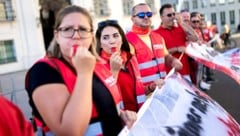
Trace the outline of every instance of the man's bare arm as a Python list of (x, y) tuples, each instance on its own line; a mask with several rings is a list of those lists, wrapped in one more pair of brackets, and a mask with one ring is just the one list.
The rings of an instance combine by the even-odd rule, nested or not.
[(196, 42), (199, 40), (198, 35), (194, 29), (190, 26), (187, 24), (183, 22), (180, 24), (183, 29), (185, 32), (187, 36), (187, 40), (189, 41)]

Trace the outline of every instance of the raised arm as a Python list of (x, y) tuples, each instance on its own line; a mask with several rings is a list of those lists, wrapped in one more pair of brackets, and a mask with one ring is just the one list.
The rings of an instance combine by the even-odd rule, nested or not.
[(180, 24), (183, 29), (185, 32), (187, 36), (188, 37), (186, 37), (188, 41), (197, 42), (198, 40), (198, 35), (194, 29), (190, 26), (187, 24), (183, 22), (180, 23)]
[(93, 71), (95, 64), (95, 59), (87, 49), (83, 47), (79, 47), (78, 50), (72, 60), (73, 66), (76, 68), (77, 74), (75, 85), (72, 94), (70, 95), (65, 84), (61, 84), (53, 83), (42, 85), (35, 89), (32, 97), (35, 104), (37, 108), (43, 119), (47, 125), (54, 134), (59, 136), (64, 135), (69, 135), (73, 136), (84, 135), (89, 123), (91, 115), (92, 107), (92, 83)]

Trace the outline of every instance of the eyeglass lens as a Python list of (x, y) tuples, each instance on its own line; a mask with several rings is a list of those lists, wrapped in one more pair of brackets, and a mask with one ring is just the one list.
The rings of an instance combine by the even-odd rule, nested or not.
[(175, 16), (175, 13), (170, 13), (165, 16), (169, 17)]
[(193, 20), (192, 23), (199, 23), (201, 21), (197, 20)]
[(78, 34), (81, 38), (85, 38), (89, 37), (89, 35), (92, 30), (88, 30), (87, 28), (80, 27), (77, 29), (72, 28), (74, 27), (62, 27), (57, 30), (60, 31), (61, 35), (64, 37), (69, 38), (73, 37), (75, 32), (79, 33)]
[(152, 12), (142, 12), (138, 13), (134, 16), (138, 16), (140, 18), (145, 18), (145, 14), (148, 18), (152, 17)]

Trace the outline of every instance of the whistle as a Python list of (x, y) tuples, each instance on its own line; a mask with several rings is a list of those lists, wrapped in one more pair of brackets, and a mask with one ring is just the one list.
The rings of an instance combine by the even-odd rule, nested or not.
[(117, 51), (117, 48), (115, 47), (111, 47), (111, 52), (113, 53)]
[(75, 56), (78, 46), (79, 45), (74, 45), (72, 46), (73, 50), (72, 56)]

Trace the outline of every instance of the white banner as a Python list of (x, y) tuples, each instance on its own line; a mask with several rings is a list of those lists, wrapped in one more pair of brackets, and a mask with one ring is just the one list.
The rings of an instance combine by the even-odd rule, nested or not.
[(126, 126), (121, 132), (118, 136), (179, 136), (177, 135), (184, 136), (240, 136), (240, 127), (238, 123), (218, 104), (208, 96), (200, 91), (193, 85), (184, 80), (179, 74), (175, 73), (167, 78), (163, 87), (160, 89), (157, 88), (149, 99), (145, 102), (143, 106), (138, 113), (138, 118), (133, 126), (129, 131)]
[(240, 83), (240, 48), (236, 48), (228, 51), (224, 53), (221, 53), (217, 51), (210, 47), (208, 47), (205, 45), (200, 45), (196, 43), (191, 43), (187, 46), (186, 51), (186, 53), (200, 63), (209, 67), (213, 69), (219, 70), (219, 71), (223, 72), (234, 79), (239, 85)]

